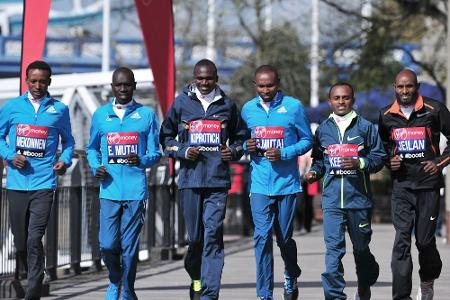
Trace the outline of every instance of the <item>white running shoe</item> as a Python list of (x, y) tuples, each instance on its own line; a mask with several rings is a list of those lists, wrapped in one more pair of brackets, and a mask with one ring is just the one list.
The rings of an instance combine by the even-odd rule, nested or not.
[(434, 280), (429, 280), (431, 281), (422, 281), (418, 290), (417, 297), (416, 295), (416, 300), (433, 300), (434, 294)]

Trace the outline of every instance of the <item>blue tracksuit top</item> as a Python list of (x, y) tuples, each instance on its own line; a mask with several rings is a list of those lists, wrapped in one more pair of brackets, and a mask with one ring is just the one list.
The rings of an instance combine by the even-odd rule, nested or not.
[[(37, 113), (28, 98), (28, 92), (6, 102), (0, 111), (0, 156), (8, 162), (7, 183), (6, 185), (8, 189), (28, 191), (56, 188), (56, 175), (53, 169), (55, 163), (59, 160), (63, 161), (65, 165), (70, 167), (75, 143), (71, 131), (69, 110), (66, 105), (53, 98), (48, 93), (41, 101)], [(24, 168), (18, 169), (12, 165), (12, 161), (16, 154), (26, 155), (27, 163)], [(62, 154), (57, 158), (56, 153), (61, 136)]]
[[(100, 198), (112, 200), (145, 200), (148, 196), (147, 184), (145, 169), (157, 163), (161, 155), (158, 142), (158, 136), (159, 124), (156, 116), (152, 109), (133, 101), (132, 105), (126, 106), (126, 111), (122, 121), (114, 112), (111, 101), (96, 110), (92, 118), (89, 143), (87, 147), (87, 159), (94, 175), (98, 167), (105, 166), (108, 174), (100, 183)], [(137, 166), (131, 166), (126, 163), (125, 157), (131, 153), (137, 153), (141, 163)]]
[[(217, 142), (223, 145), (227, 144), (232, 153), (232, 160), (237, 160), (241, 158), (243, 153), (242, 145), (245, 140), (245, 129), (239, 111), (233, 101), (220, 89), (220, 98), (210, 104), (205, 112), (201, 103), (195, 93), (195, 85), (191, 84), (185, 87), (181, 93), (177, 96), (169, 110), (160, 130), (160, 142), (166, 154), (172, 157), (180, 159), (180, 169), (178, 177), (178, 189), (193, 188), (230, 188), (229, 163), (222, 161), (220, 152), (213, 149), (221, 147), (215, 143)], [(187, 148), (200, 145), (192, 143), (194, 134), (201, 133), (196, 137), (206, 137), (210, 132), (202, 132), (208, 126), (207, 122), (219, 124), (220, 129), (212, 133), (221, 139), (217, 141), (207, 141), (206, 146), (202, 146), (201, 154), (195, 162), (185, 159)], [(191, 125), (203, 123), (202, 129), (198, 133), (198, 125), (196, 129)]]
[[(375, 173), (382, 169), (387, 157), (377, 130), (375, 125), (360, 116), (354, 117), (342, 136), (334, 119), (331, 116), (320, 124), (315, 133), (313, 149), (312, 153), (313, 163), (310, 170), (316, 172), (318, 178), (324, 177), (323, 183), (322, 208), (361, 209), (372, 208), (372, 194), (371, 194), (369, 173)], [(340, 156), (346, 156), (343, 149), (351, 149), (352, 146), (357, 152), (355, 157), (364, 159), (364, 165), (362, 169), (354, 170), (340, 170), (337, 162)]]
[(301, 187), (298, 168), (297, 157), (304, 154), (312, 148), (312, 136), (309, 122), (306, 116), (304, 108), (302, 104), (299, 100), (289, 96), (285, 96), (281, 91), (280, 90), (272, 101), (268, 112), (262, 107), (259, 96), (247, 102), (243, 107), (241, 115), (248, 128), (248, 135), (257, 139), (262, 148), (280, 148), (281, 156), (281, 160), (274, 162), (270, 162), (266, 157), (253, 154), (251, 155), (250, 174), (250, 192), (273, 196), (276, 195), (287, 195), (297, 193), (301, 191)]

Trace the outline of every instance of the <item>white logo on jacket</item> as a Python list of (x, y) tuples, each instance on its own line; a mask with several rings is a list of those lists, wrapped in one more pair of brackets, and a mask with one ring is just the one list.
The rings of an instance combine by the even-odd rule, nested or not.
[(136, 119), (140, 119), (141, 117), (139, 113), (137, 112), (136, 112), (129, 118)]
[(279, 113), (286, 113), (287, 112), (287, 108), (286, 110), (285, 106), (280, 107), (277, 111)]
[(54, 106), (50, 106), (46, 111), (46, 112), (51, 113), (57, 113), (56, 108), (55, 110)]

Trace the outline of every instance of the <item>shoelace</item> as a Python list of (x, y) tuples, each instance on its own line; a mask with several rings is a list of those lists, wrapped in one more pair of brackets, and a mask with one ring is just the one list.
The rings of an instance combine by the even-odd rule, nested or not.
[(296, 278), (285, 278), (284, 287), (286, 291), (286, 292), (290, 293), (297, 289), (297, 282)]

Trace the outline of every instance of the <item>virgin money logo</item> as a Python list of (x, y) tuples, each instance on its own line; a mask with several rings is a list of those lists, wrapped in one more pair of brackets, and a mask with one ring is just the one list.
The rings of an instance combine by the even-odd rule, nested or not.
[(16, 135), (19, 136), (29, 137), (42, 138), (47, 138), (48, 134), (48, 128), (43, 126), (35, 126), (27, 124), (17, 124), (16, 129)]
[(328, 149), (327, 153), (328, 151), (329, 156), (337, 156), (337, 155), (339, 151), (339, 149), (337, 145), (329, 145), (327, 151)]
[(199, 121), (193, 121), (189, 123), (191, 133), (192, 132), (220, 132), (221, 128), (220, 122), (218, 121), (217, 121), (197, 120)]
[(406, 128), (401, 128), (399, 129), (395, 129), (394, 132), (394, 139), (397, 140), (403, 140), (407, 139), (408, 135), (408, 130), (407, 132)]
[(18, 124), (16, 130), (16, 134), (22, 136), (29, 136), (30, 132), (30, 126), (26, 124)]
[(138, 142), (138, 134), (133, 132), (132, 133), (128, 133), (110, 132), (112, 133), (107, 133), (107, 144), (128, 144), (126, 143), (133, 144), (137, 144)]
[(267, 131), (265, 127), (256, 127), (254, 131), (255, 138), (265, 138), (266, 136), (266, 131)]
[(119, 144), (121, 139), (120, 134), (116, 132), (112, 133), (108, 133), (107, 136), (107, 143), (110, 144)]

